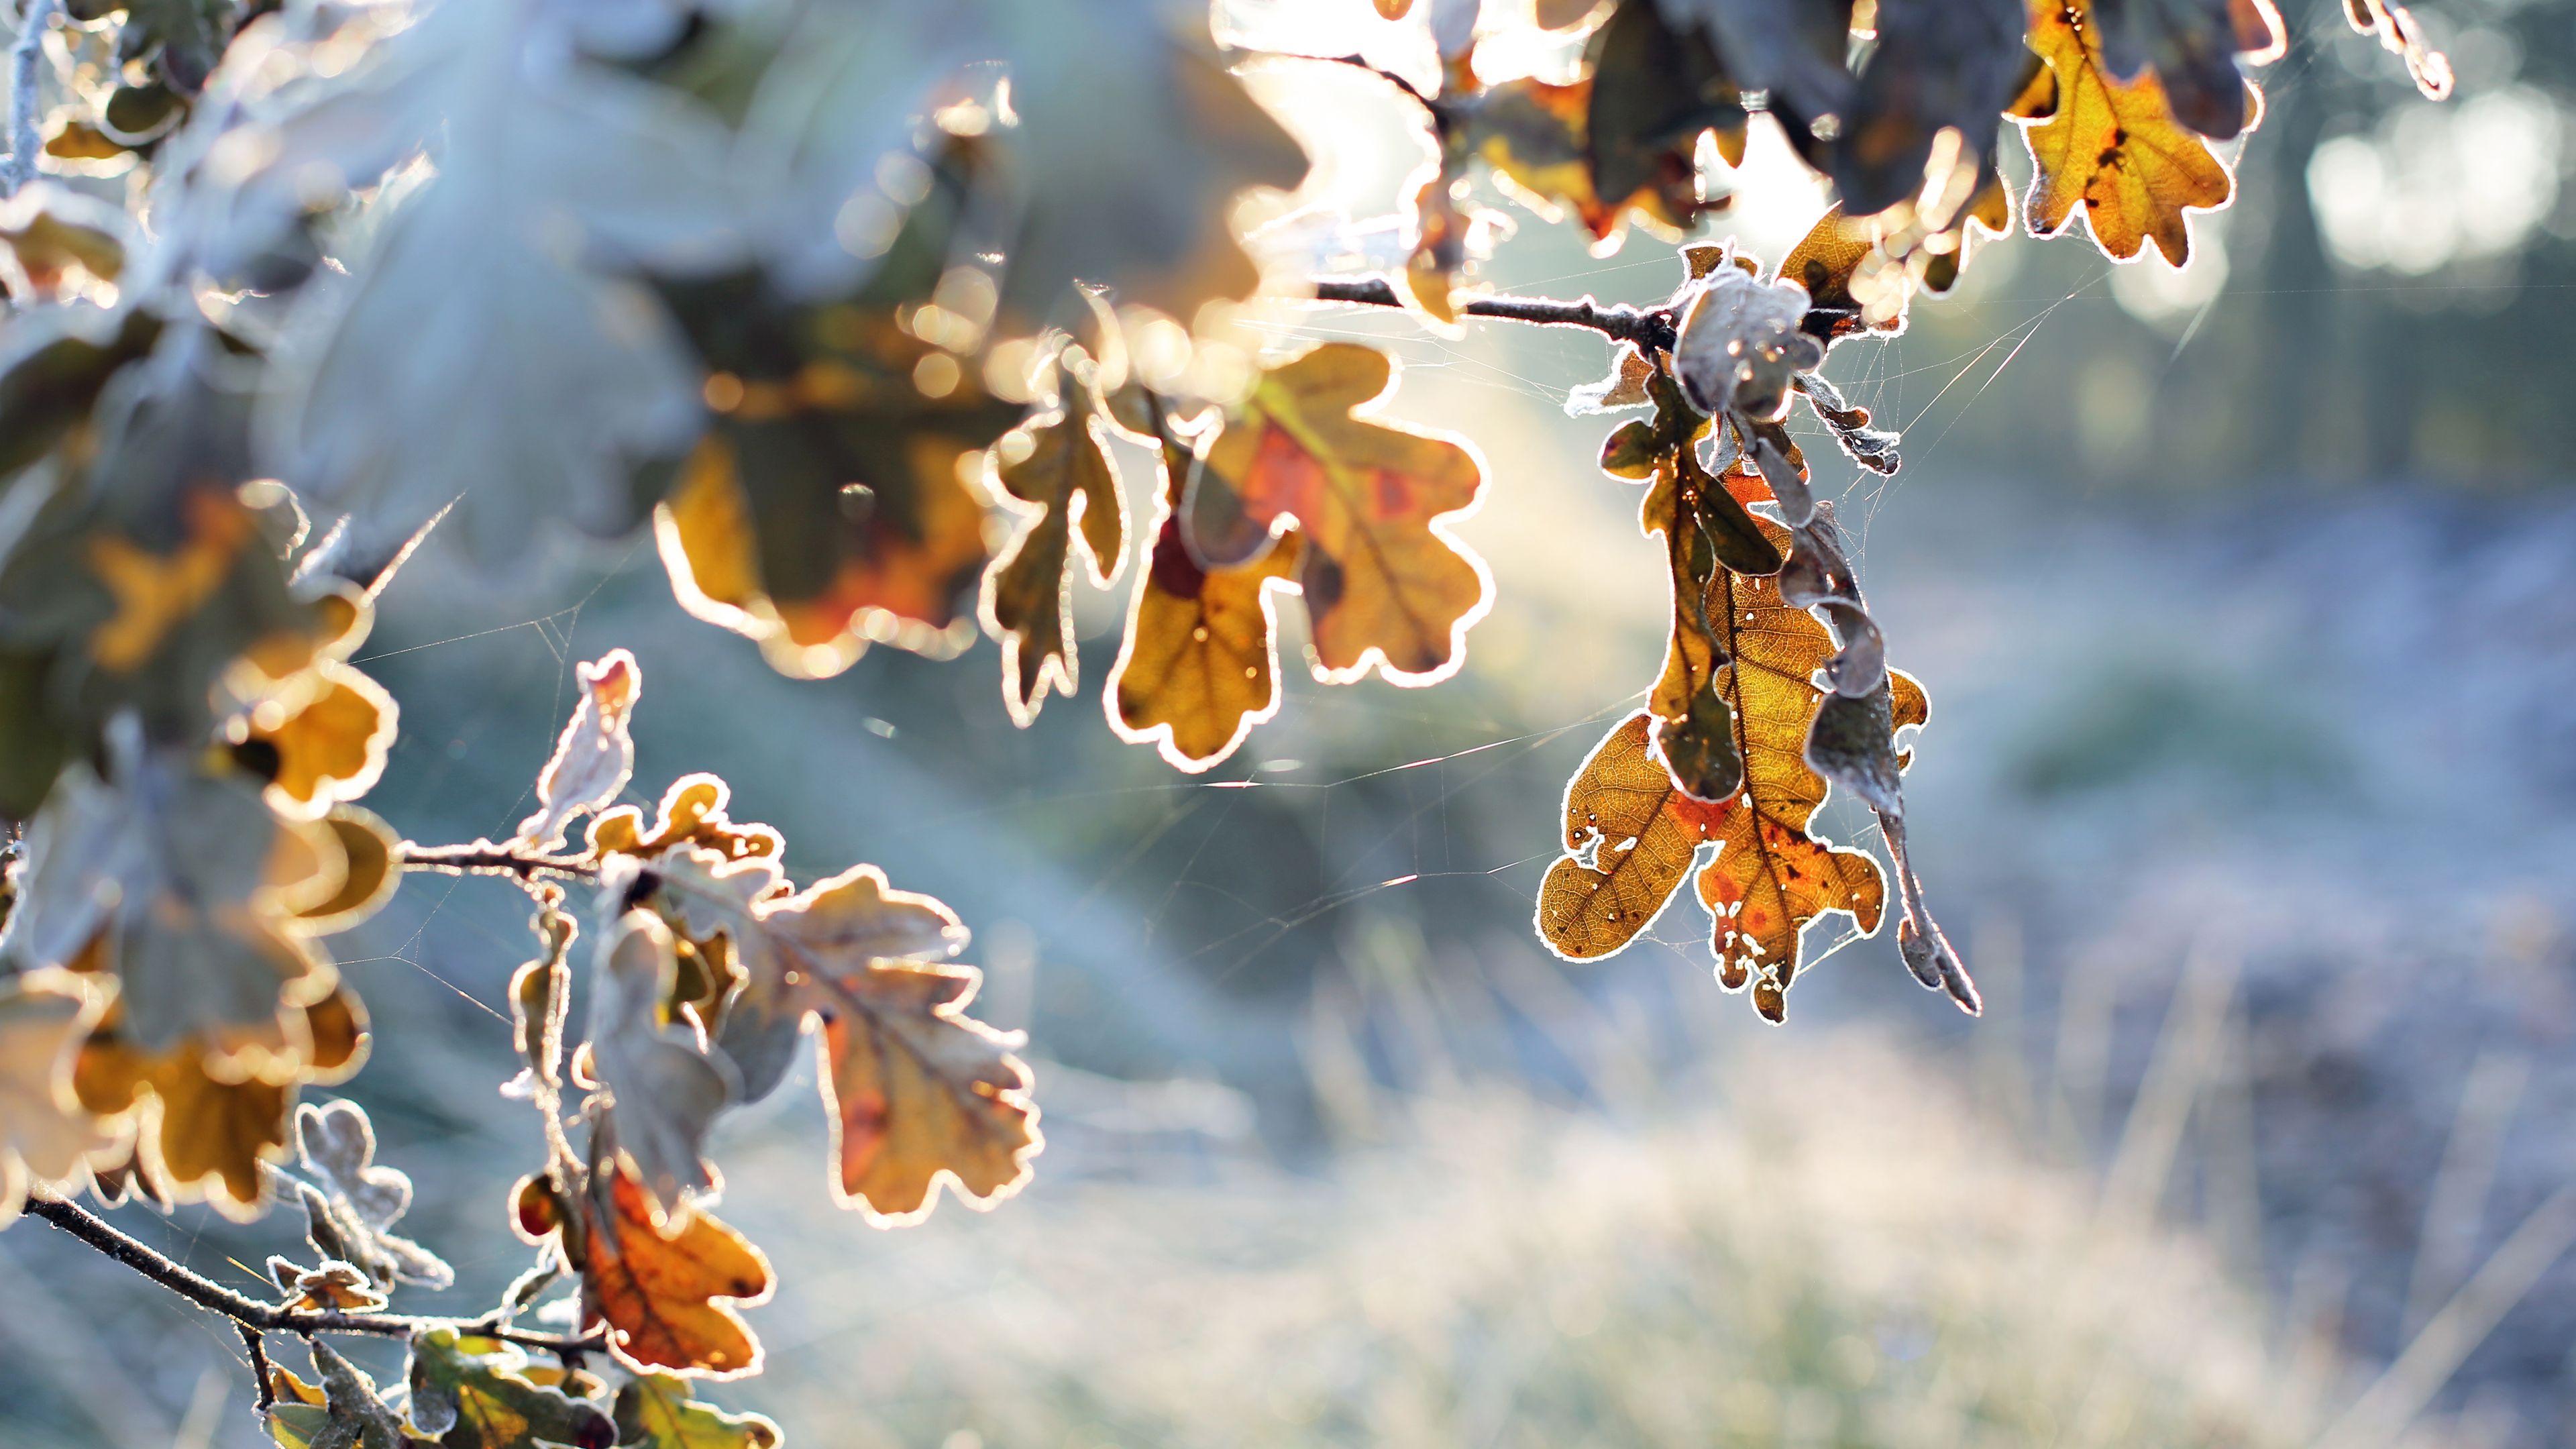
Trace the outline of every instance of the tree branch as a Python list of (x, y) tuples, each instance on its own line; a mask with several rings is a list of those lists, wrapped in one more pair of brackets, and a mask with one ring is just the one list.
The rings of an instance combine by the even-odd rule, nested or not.
[(14, 194), (36, 176), (36, 157), (41, 149), (39, 106), (39, 67), (43, 57), (43, 38), (59, 7), (59, 0), (27, 0), (20, 32), (9, 53), (10, 65), (9, 151), (5, 163), (0, 163), (0, 194)]
[(524, 882), (544, 876), (557, 876), (582, 880), (596, 880), (599, 867), (584, 858), (553, 855), (512, 842), (496, 843), (486, 839), (458, 845), (422, 846), (406, 842), (395, 851), (395, 863), (406, 869), (421, 869), (457, 874), (489, 874), (514, 876)]
[(333, 1310), (291, 1310), (259, 1302), (191, 1271), (70, 1201), (31, 1194), (25, 1213), (42, 1219), (195, 1304), (228, 1317), (254, 1338), (257, 1332), (288, 1332), (307, 1337), (327, 1333), (406, 1338), (425, 1330), (447, 1328), (558, 1354), (578, 1354), (602, 1350), (607, 1345), (604, 1333), (580, 1338), (519, 1332), (490, 1322), (419, 1316), (350, 1313)]
[[(1646, 310), (1623, 304), (1603, 305), (1588, 295), (1576, 301), (1499, 296), (1468, 297), (1459, 309), (1467, 315), (1517, 321), (1538, 325), (1586, 328), (1649, 351), (1672, 349), (1676, 335), (1674, 319), (1667, 312)], [(1403, 305), (1390, 282), (1379, 276), (1354, 280), (1321, 279), (1314, 283), (1314, 296), (1320, 301), (1387, 307)]]

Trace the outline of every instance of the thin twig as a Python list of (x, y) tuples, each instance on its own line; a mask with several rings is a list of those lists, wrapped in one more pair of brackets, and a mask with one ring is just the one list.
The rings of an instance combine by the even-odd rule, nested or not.
[(1421, 105), (1438, 122), (1445, 120), (1448, 114), (1441, 101), (1425, 93), (1402, 75), (1380, 68), (1360, 54), (1347, 54), (1336, 56), (1319, 56), (1310, 58), (1353, 67), (1367, 72), (1389, 83)]
[(20, 32), (10, 51), (10, 150), (0, 176), (7, 194), (14, 194), (35, 177), (36, 159), (42, 144), (39, 122), (39, 67), (42, 59), (43, 39), (59, 7), (59, 0), (28, 0)]
[[(1675, 341), (1675, 322), (1668, 312), (1646, 310), (1623, 304), (1600, 304), (1588, 295), (1575, 301), (1501, 296), (1479, 296), (1466, 299), (1460, 310), (1468, 315), (1517, 321), (1537, 325), (1583, 327), (1648, 350), (1671, 350)], [(1321, 301), (1388, 307), (1403, 305), (1390, 282), (1379, 276), (1354, 280), (1321, 279), (1314, 283), (1314, 296)]]
[(448, 1328), (561, 1355), (598, 1351), (606, 1345), (603, 1333), (580, 1338), (518, 1332), (487, 1321), (384, 1314), (361, 1314), (330, 1310), (295, 1310), (264, 1304), (193, 1272), (68, 1200), (31, 1195), (26, 1210), (201, 1307), (222, 1314), (248, 1330), (292, 1333), (303, 1336), (328, 1333), (407, 1338), (423, 1331)]
[(527, 882), (548, 875), (592, 881), (598, 877), (598, 865), (584, 858), (554, 855), (510, 843), (496, 843), (484, 838), (464, 845), (424, 846), (406, 843), (398, 848), (394, 858), (401, 867), (459, 874), (506, 874)]
[(256, 1409), (264, 1413), (274, 1405), (276, 1395), (271, 1369), (265, 1350), (263, 1334), (251, 1325), (236, 1322), (236, 1327), (246, 1347), (256, 1382)]

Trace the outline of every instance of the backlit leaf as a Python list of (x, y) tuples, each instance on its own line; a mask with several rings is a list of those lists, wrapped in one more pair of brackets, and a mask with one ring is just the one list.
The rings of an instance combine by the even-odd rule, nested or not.
[(1264, 374), (1205, 455), (1202, 474), (1192, 488), (1184, 525), (1204, 551), (1212, 497), (1227, 498), (1253, 526), (1276, 533), (1292, 518), (1303, 541), (1295, 578), (1309, 615), (1314, 673), (1325, 683), (1346, 683), (1376, 672), (1391, 683), (1422, 686), (1447, 678), (1465, 662), (1465, 635), (1491, 604), (1491, 578), (1482, 560), (1454, 538), (1452, 523), (1479, 503), (1485, 474), (1479, 457), (1458, 440), (1375, 421), (1374, 414), (1393, 386), (1393, 365), (1385, 355), (1363, 345), (1331, 342)]
[(767, 1259), (739, 1233), (706, 1211), (691, 1213), (674, 1238), (661, 1236), (651, 1195), (623, 1172), (604, 1172), (584, 1200), (587, 1227), (581, 1251), (585, 1330), (606, 1328), (612, 1355), (636, 1372), (661, 1371), (726, 1380), (759, 1372), (762, 1351), (734, 1306), (765, 1302), (775, 1283)]
[(1294, 588), (1303, 540), (1293, 529), (1248, 562), (1204, 568), (1183, 537), (1181, 503), (1191, 459), (1168, 438), (1161, 451), (1164, 480), (1154, 542), (1144, 572), (1134, 587), (1120, 657), (1109, 676), (1105, 697), (1112, 729), (1130, 743), (1154, 743), (1167, 763), (1187, 772), (1205, 771), (1231, 754), (1255, 726), (1275, 715), (1279, 702), (1275, 599)]
[(60, 973), (15, 976), (0, 983), (0, 1228), (14, 1220), (29, 1192), (39, 1186), (59, 1194), (78, 1190), (93, 1163), (102, 1165), (116, 1157), (124, 1138), (80, 1109), (69, 1087), (68, 1072), (86, 1009), (82, 987)]
[(521, 1349), (501, 1341), (467, 1334), (441, 1326), (414, 1335), (409, 1373), (411, 1427), (449, 1449), (547, 1449), (553, 1445), (578, 1449), (609, 1449), (616, 1437), (612, 1423), (600, 1407), (536, 1380), (541, 1376), (560, 1380), (560, 1371), (535, 1369)]
[(757, 1414), (736, 1415), (692, 1397), (690, 1382), (658, 1373), (631, 1378), (618, 1392), (614, 1410), (619, 1449), (774, 1449), (783, 1438), (775, 1423)]
[(602, 936), (594, 955), (591, 1048), (595, 1076), (611, 1097), (615, 1139), (653, 1204), (658, 1230), (683, 1210), (687, 1197), (711, 1189), (715, 1178), (703, 1159), (704, 1139), (716, 1115), (740, 1094), (739, 1076), (729, 1060), (709, 1053), (703, 1031), (693, 1020), (667, 1018), (665, 1008), (678, 969), (671, 930), (651, 911), (630, 911)]
[[(246, 738), (273, 753), (276, 768), (268, 776), (271, 787), (293, 805), (319, 813), (334, 804), (363, 796), (380, 776), (397, 730), (398, 709), (392, 697), (375, 681), (342, 663), (317, 661), (294, 709), (264, 703), (252, 712)], [(272, 709), (279, 718), (267, 724)]]
[(364, 1012), (345, 989), (308, 1008), (281, 1016), (285, 1047), (262, 1062), (268, 1074), (244, 1075), (228, 1064), (220, 1077), (211, 1068), (223, 1060), (196, 1037), (183, 1037), (165, 1052), (146, 1052), (121, 1028), (122, 1005), (113, 1006), (77, 1051), (70, 1081), (82, 1107), (103, 1117), (135, 1110), (144, 1171), (160, 1195), (184, 1202), (202, 1198), (227, 1216), (247, 1220), (261, 1209), (262, 1164), (284, 1160), (297, 1083), (342, 1081), (358, 1068), (368, 1044)]
[(2214, 140), (2234, 140), (2248, 120), (2243, 73), (2236, 58), (2241, 51), (2255, 65), (2278, 59), (2286, 43), (2280, 19), (2270, 0), (2094, 0), (2102, 61), (2111, 76), (2127, 81), (2151, 66), (2162, 84), (2173, 114), (2184, 126)]
[(602, 810), (613, 803), (631, 775), (634, 756), (630, 715), (640, 691), (640, 671), (631, 653), (620, 648), (577, 668), (582, 694), (535, 786), (539, 809), (518, 826), (517, 838), (545, 850), (561, 845), (568, 822), (582, 814)]
[(971, 478), (981, 451), (1017, 421), (1023, 409), (987, 393), (979, 371), (904, 326), (924, 323), (929, 306), (849, 303), (791, 308), (770, 297), (755, 278), (671, 292), (712, 370), (705, 389), (716, 419), (656, 517), (661, 554), (687, 610), (760, 642), (773, 667), (804, 678), (836, 674), (876, 641), (937, 655), (954, 654), (971, 638), (974, 589), (988, 562), (984, 505)]
[[(2179, 267), (2189, 258), (2188, 211), (2222, 208), (2233, 195), (2233, 177), (2207, 142), (2176, 121), (2160, 78), (2150, 69), (2125, 82), (2111, 73), (2102, 55), (2090, 0), (2033, 0), (2029, 44), (2044, 60), (2047, 74), (2013, 106), (2037, 170), (2027, 203), (2027, 223), (2034, 236), (2052, 236), (2066, 228), (2080, 202), (2097, 243), (2112, 259), (2133, 259), (2151, 239), (2168, 262)], [(2259, 93), (2248, 82), (2243, 90), (2247, 130), (2259, 112)]]
[(1029, 427), (1025, 455), (1011, 461), (1013, 439), (1004, 439), (997, 476), (1001, 491), (1021, 520), (1016, 534), (984, 576), (981, 614), (986, 631), (1001, 642), (1004, 698), (1016, 723), (1033, 721), (1050, 687), (1069, 696), (1078, 684), (1078, 651), (1070, 636), (1073, 580), (1081, 555), (1096, 586), (1107, 588), (1124, 565), (1125, 513), (1118, 478), (1102, 442), (1103, 424), (1085, 408), (1069, 407)]
[(1022, 1041), (962, 1014), (981, 978), (973, 968), (933, 964), (963, 947), (966, 936), (953, 914), (932, 898), (889, 889), (877, 869), (861, 865), (795, 894), (785, 894), (776, 867), (762, 860), (727, 862), (693, 847), (661, 862), (664, 889), (683, 933), (700, 939), (721, 932), (730, 937), (745, 983), (726, 1007), (715, 1041), (740, 1067), (747, 1097), (764, 1095), (786, 1068), (786, 1052), (810, 1015), (821, 1017), (822, 1090), (834, 1123), (832, 1178), (836, 1199), (880, 1222), (907, 1221), (929, 1212), (944, 1181), (969, 1205), (987, 1206), (1022, 1186), (1041, 1144), (1026, 1069), (1012, 1052)]

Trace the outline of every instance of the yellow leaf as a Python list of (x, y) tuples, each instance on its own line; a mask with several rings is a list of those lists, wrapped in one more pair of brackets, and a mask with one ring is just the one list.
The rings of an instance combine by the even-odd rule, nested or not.
[(1187, 477), (1189, 458), (1168, 446), (1163, 464), (1166, 482), (1149, 563), (1134, 590), (1119, 660), (1111, 672), (1105, 697), (1113, 730), (1130, 743), (1154, 743), (1166, 761), (1184, 772), (1202, 772), (1229, 756), (1256, 725), (1274, 716), (1279, 704), (1275, 598), (1293, 589), (1302, 541), (1294, 531), (1275, 539), (1267, 551), (1243, 564), (1206, 568), (1194, 560), (1181, 534), (1179, 485)]
[(269, 1075), (242, 1075), (198, 1037), (184, 1037), (167, 1052), (147, 1056), (121, 1034), (122, 1004), (113, 1005), (79, 1048), (70, 1075), (73, 1090), (82, 1107), (103, 1117), (134, 1112), (144, 1174), (161, 1197), (178, 1201), (204, 1200), (228, 1217), (248, 1221), (261, 1211), (261, 1164), (285, 1158), (292, 1108), (299, 1083), (344, 1081), (362, 1062), (369, 1040), (363, 1008), (344, 988), (308, 1008), (280, 1013), (279, 1032), (291, 1045), (266, 1057)]
[(943, 1181), (971, 1206), (987, 1206), (1021, 1187), (1042, 1144), (1025, 1067), (1013, 1053), (1021, 1039), (963, 1015), (981, 976), (971, 968), (932, 964), (962, 947), (967, 936), (952, 912), (931, 897), (890, 889), (876, 868), (860, 865), (798, 893), (788, 893), (776, 865), (764, 860), (727, 861), (701, 848), (685, 847), (654, 862), (675, 930), (694, 941), (725, 936), (744, 980), (711, 1032), (716, 1046), (739, 1069), (746, 1099), (762, 1097), (786, 1072), (795, 1038), (810, 1018), (821, 1018), (822, 1090), (834, 1124), (832, 1176), (836, 1199), (880, 1223), (911, 1221), (929, 1212)]
[(312, 816), (365, 794), (380, 777), (397, 730), (398, 708), (380, 684), (351, 667), (325, 659), (312, 664), (315, 678), (305, 698), (292, 711), (270, 702), (252, 708), (245, 739), (274, 754), (274, 772), (263, 771), (281, 808)]
[[(2232, 197), (2233, 176), (2205, 140), (2176, 121), (2158, 76), (2150, 69), (2123, 83), (2104, 64), (2090, 0), (2033, 0), (2029, 44), (2044, 60), (2047, 79), (2035, 82), (2010, 113), (2021, 125), (2037, 171), (2027, 202), (2028, 224), (2034, 236), (2056, 235), (2066, 227), (2080, 202), (2097, 243), (2114, 260), (2134, 259), (2149, 240), (2177, 268), (2189, 259), (2188, 211), (2223, 208)], [(2259, 115), (2260, 92), (2246, 83), (2247, 130)]]
[(621, 1449), (775, 1449), (782, 1439), (775, 1423), (760, 1415), (735, 1415), (691, 1396), (689, 1382), (659, 1374), (636, 1377), (620, 1388), (613, 1411)]
[(798, 678), (837, 674), (874, 642), (945, 657), (971, 641), (973, 591), (988, 562), (984, 503), (970, 477), (980, 469), (979, 451), (1017, 422), (1024, 408), (990, 394), (976, 363), (941, 344), (963, 343), (976, 327), (940, 304), (783, 306), (752, 276), (702, 284), (673, 293), (712, 369), (703, 389), (715, 419), (655, 516), (658, 544), (679, 600), (690, 613), (756, 640), (774, 667)]

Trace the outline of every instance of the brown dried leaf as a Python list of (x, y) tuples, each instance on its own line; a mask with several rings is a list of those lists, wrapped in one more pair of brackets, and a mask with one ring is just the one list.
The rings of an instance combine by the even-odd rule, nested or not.
[[(1001, 643), (1004, 699), (1016, 724), (1033, 722), (1050, 686), (1069, 697), (1077, 687), (1079, 654), (1070, 636), (1073, 582), (1079, 552), (1096, 587), (1109, 587), (1124, 563), (1126, 522), (1123, 495), (1103, 440), (1104, 423), (1087, 408), (1069, 407), (1027, 426), (1025, 455), (999, 465), (995, 475), (1007, 506), (1020, 515), (1018, 531), (984, 575), (980, 614), (986, 632)], [(1006, 437), (996, 450), (1005, 460), (1014, 454), (1014, 438)]]

